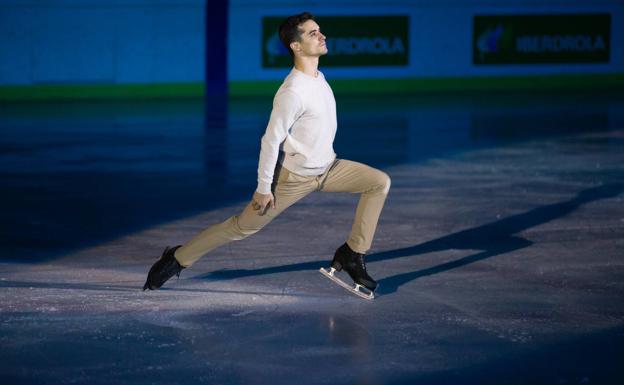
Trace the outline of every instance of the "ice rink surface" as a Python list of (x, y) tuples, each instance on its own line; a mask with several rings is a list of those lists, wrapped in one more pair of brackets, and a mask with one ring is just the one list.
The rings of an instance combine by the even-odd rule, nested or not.
[(376, 99), (338, 97), (339, 130), (336, 145), (337, 155), (380, 167), (392, 177), (392, 185), (367, 262), (369, 273), (380, 282), (375, 301), (361, 300), (320, 275), (349, 232), (358, 196), (347, 194), (314, 193), (292, 207), (256, 235), (213, 251), (156, 292), (141, 292), (147, 271), (166, 246), (182, 243), (203, 229), (241, 211), (254, 189), (258, 142), (269, 114), (270, 100), (231, 100), (227, 116), (214, 116), (195, 102), (124, 104), (15, 105), (0, 114), (2, 131), (0, 165), (4, 217), (0, 269), (0, 384), (624, 384), (624, 113), (624, 98), (608, 93), (585, 94), (555, 93), (538, 97), (523, 94), (431, 96)]

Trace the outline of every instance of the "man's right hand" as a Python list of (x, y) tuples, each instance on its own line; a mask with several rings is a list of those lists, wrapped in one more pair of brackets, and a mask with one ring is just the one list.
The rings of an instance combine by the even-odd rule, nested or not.
[(258, 215), (264, 215), (268, 207), (275, 208), (275, 202), (273, 194), (270, 192), (267, 194), (262, 194), (256, 191), (253, 195), (251, 205), (254, 210), (259, 210)]

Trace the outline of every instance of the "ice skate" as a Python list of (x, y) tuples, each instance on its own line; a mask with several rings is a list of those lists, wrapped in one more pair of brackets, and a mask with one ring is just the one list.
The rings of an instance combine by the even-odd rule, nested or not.
[[(325, 276), (346, 289), (362, 298), (371, 300), (375, 298), (374, 291), (378, 286), (377, 282), (371, 277), (367, 273), (363, 255), (355, 252), (345, 243), (335, 253), (334, 258), (329, 269), (320, 268), (320, 272)], [(350, 285), (337, 277), (335, 273), (344, 269), (355, 283)]]
[(143, 287), (143, 291), (148, 290), (154, 290), (158, 289), (168, 280), (175, 275), (179, 276), (180, 272), (185, 268), (177, 262), (174, 256), (177, 249), (181, 247), (181, 244), (172, 248), (166, 247), (160, 259), (154, 263), (150, 270), (146, 281)]

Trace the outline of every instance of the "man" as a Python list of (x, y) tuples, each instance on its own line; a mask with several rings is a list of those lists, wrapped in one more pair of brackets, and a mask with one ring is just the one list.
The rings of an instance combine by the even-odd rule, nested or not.
[(337, 271), (345, 270), (358, 285), (366, 287), (372, 293), (378, 284), (367, 274), (363, 256), (370, 248), (378, 220), (390, 186), (390, 179), (385, 173), (360, 163), (336, 158), (333, 148), (333, 142), (337, 126), (335, 100), (331, 89), (323, 75), (318, 69), (319, 57), (328, 53), (325, 38), (312, 15), (308, 12), (286, 18), (279, 29), (280, 38), (294, 59), (294, 67), (275, 95), (273, 108), (267, 128), (261, 142), (258, 170), (258, 184), (251, 201), (241, 214), (208, 228), (183, 245), (165, 249), (162, 256), (151, 268), (143, 289), (157, 290), (170, 278), (191, 265), (209, 251), (228, 242), (242, 239), (257, 232), (287, 208), (313, 191), (361, 193), (351, 233), (347, 240), (335, 253), (331, 266)]

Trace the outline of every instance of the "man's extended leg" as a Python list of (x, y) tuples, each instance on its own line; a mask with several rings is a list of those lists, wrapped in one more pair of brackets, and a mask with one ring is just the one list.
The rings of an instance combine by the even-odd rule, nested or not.
[(221, 223), (213, 225), (197, 235), (175, 252), (175, 258), (184, 267), (190, 266), (202, 256), (212, 250), (231, 241), (243, 239), (255, 233), (261, 229), (276, 217), (284, 210), (316, 189), (315, 177), (303, 177), (290, 173), (286, 168), (279, 168), (276, 172), (277, 181), (274, 187), (275, 208), (268, 208), (264, 215), (259, 215), (259, 211), (253, 209), (250, 202), (240, 215), (234, 216)]
[(166, 281), (175, 275), (179, 275), (180, 271), (189, 266), (206, 253), (228, 242), (242, 239), (257, 232), (288, 207), (318, 187), (318, 180), (314, 177), (303, 177), (290, 173), (287, 169), (279, 167), (276, 171), (276, 180), (273, 187), (275, 202), (275, 208), (269, 207), (261, 216), (259, 211), (253, 209), (251, 203), (247, 205), (241, 214), (230, 218), (224, 222), (211, 226), (196, 236), (183, 246), (177, 246), (173, 248), (166, 248), (159, 260), (154, 263), (149, 272), (143, 290), (152, 290), (160, 288)]

